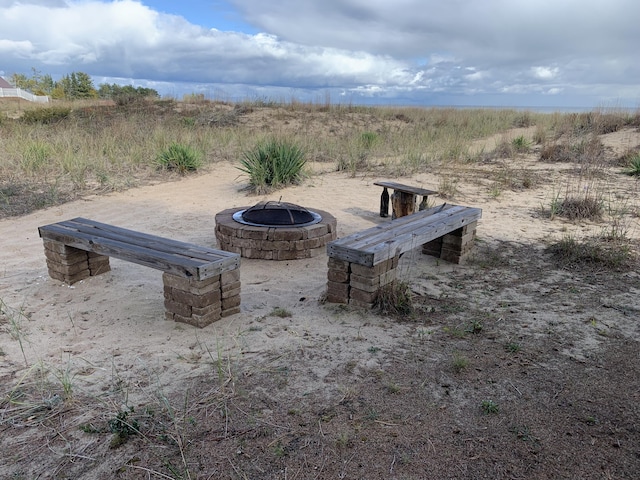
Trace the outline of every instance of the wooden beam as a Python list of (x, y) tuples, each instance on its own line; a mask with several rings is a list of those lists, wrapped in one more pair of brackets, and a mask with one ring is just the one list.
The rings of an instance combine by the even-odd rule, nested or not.
[(40, 238), (56, 241), (79, 249), (117, 258), (146, 266), (184, 277), (202, 280), (239, 267), (240, 259), (238, 254), (227, 252), (125, 229), (82, 218), (76, 218), (71, 220), (39, 227)]
[(389, 259), (465, 226), (480, 219), (482, 212), (479, 208), (452, 205), (429, 209), (366, 230), (331, 242), (327, 246), (328, 255), (333, 258), (359, 264), (370, 267)]
[(390, 188), (399, 191), (416, 195), (426, 196), (433, 195), (438, 193), (437, 191), (416, 187), (405, 185), (399, 183), (388, 181), (377, 181), (373, 184), (379, 186), (386, 188)]

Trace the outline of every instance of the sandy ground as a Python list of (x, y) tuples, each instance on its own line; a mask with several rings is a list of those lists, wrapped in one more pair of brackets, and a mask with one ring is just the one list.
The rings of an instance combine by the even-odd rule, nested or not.
[[(6, 328), (1, 337), (4, 359), (0, 367), (0, 376), (5, 384), (15, 381), (24, 370), (25, 356), (28, 364), (65, 365), (70, 362), (83, 373), (80, 383), (84, 389), (101, 384), (112, 375), (113, 366), (125, 376), (136, 374), (134, 370), (150, 368), (162, 375), (162, 383), (169, 385), (178, 377), (197, 372), (197, 359), (209, 349), (215, 352), (221, 348), (251, 356), (269, 349), (292, 348), (291, 340), (303, 343), (303, 335), (311, 331), (328, 338), (339, 335), (344, 326), (335, 326), (335, 313), (317, 303), (326, 285), (326, 255), (321, 255), (312, 259), (281, 262), (242, 259), (241, 271), (242, 293), (242, 312), (202, 329), (166, 321), (164, 315), (161, 272), (117, 259), (111, 259), (112, 271), (69, 286), (48, 278), (38, 226), (81, 216), (135, 230), (208, 246), (216, 246), (214, 217), (217, 212), (227, 208), (252, 205), (260, 200), (277, 199), (331, 212), (338, 220), (338, 235), (343, 236), (383, 221), (377, 214), (381, 189), (372, 184), (377, 178), (353, 178), (343, 173), (331, 173), (313, 177), (302, 185), (275, 192), (269, 197), (248, 196), (242, 189), (245, 185), (236, 168), (229, 164), (217, 164), (211, 173), (109, 195), (92, 197), (18, 218), (5, 219), (0, 224), (0, 297), (20, 326), (22, 342), (12, 338)], [(277, 306), (295, 313), (295, 323), (282, 327), (283, 320), (273, 317), (264, 319)], [(370, 334), (384, 344), (394, 341), (385, 334), (384, 325), (376, 325)], [(266, 323), (260, 335), (243, 335), (253, 324)]]
[[(298, 186), (289, 187), (267, 196), (249, 196), (243, 189), (246, 181), (232, 164), (219, 163), (206, 173), (108, 195), (91, 197), (20, 217), (0, 220), (0, 299), (5, 318), (0, 327), (0, 384), (4, 391), (19, 383), (35, 364), (72, 380), (74, 391), (95, 395), (118, 383), (125, 385), (156, 384), (156, 388), (171, 391), (211, 370), (212, 359), (224, 358), (255, 364), (293, 353), (305, 360), (295, 388), (301, 394), (336, 395), (337, 386), (326, 380), (337, 366), (355, 362), (360, 369), (376, 369), (393, 357), (367, 354), (372, 345), (387, 351), (402, 351), (407, 337), (421, 334), (413, 325), (366, 312), (319, 303), (326, 285), (327, 257), (281, 262), (241, 259), (241, 312), (202, 329), (165, 320), (161, 272), (112, 258), (110, 272), (69, 286), (48, 277), (38, 226), (80, 216), (160, 236), (215, 247), (214, 215), (223, 209), (253, 205), (261, 200), (278, 199), (329, 212), (337, 218), (339, 237), (388, 221), (378, 216), (380, 189), (372, 183), (385, 177), (332, 172), (328, 164), (311, 165), (319, 173)], [(478, 227), (479, 241), (495, 246), (504, 242), (531, 247), (533, 254), (550, 239), (601, 232), (602, 224), (583, 222), (576, 224), (543, 216), (541, 210), (562, 187), (568, 165), (541, 164), (535, 154), (508, 162), (514, 173), (524, 169), (536, 173), (537, 184), (530, 189), (492, 193), (493, 173), (504, 167), (498, 162), (472, 171), (459, 167), (455, 172), (459, 193), (449, 202), (483, 208), (483, 218)], [(403, 256), (402, 276), (410, 280), (416, 293), (437, 299), (449, 274), (463, 275), (471, 267), (448, 264), (416, 252)], [(554, 294), (546, 289), (555, 279), (536, 278), (528, 289), (502, 291), (505, 304), (516, 305), (529, 332), (548, 329), (544, 312), (536, 313), (541, 296)], [(631, 211), (638, 212), (638, 181), (617, 175), (613, 177), (610, 194)], [(613, 153), (640, 144), (639, 132), (621, 132), (602, 137)], [(442, 178), (427, 173), (393, 180), (436, 190)], [(598, 342), (596, 333), (573, 342), (566, 354), (579, 359)], [(613, 309), (611, 319), (605, 319), (633, 337), (637, 324)], [(634, 296), (640, 289), (638, 274), (631, 272), (623, 304), (633, 311)], [(640, 235), (640, 221), (637, 215), (625, 217), (627, 234), (636, 240)], [(143, 389), (132, 388), (128, 401), (131, 405), (144, 405)], [(288, 310), (293, 316), (281, 318), (270, 314), (276, 306)], [(458, 293), (473, 300), (475, 291)], [(593, 292), (606, 298), (606, 289)], [(434, 197), (436, 205), (445, 200)]]
[[(241, 264), (242, 312), (201, 329), (164, 320), (161, 272), (112, 258), (112, 272), (69, 286), (48, 278), (42, 244), (37, 231), (38, 226), (81, 216), (127, 228), (189, 242), (215, 247), (214, 215), (223, 209), (252, 205), (260, 200), (277, 199), (327, 211), (338, 219), (338, 236), (344, 236), (387, 220), (378, 216), (380, 188), (372, 184), (378, 177), (326, 171), (298, 185), (263, 196), (250, 196), (243, 189), (246, 181), (233, 165), (224, 163), (214, 165), (209, 173), (107, 195), (91, 197), (21, 217), (0, 220), (0, 296), (21, 334), (11, 336), (8, 327), (0, 335), (4, 357), (0, 369), (0, 377), (5, 384), (17, 380), (25, 366), (41, 362), (47, 365), (73, 365), (82, 372), (82, 388), (102, 384), (115, 368), (125, 376), (145, 367), (159, 373), (162, 383), (170, 386), (176, 377), (198, 373), (198, 359), (208, 351), (234, 351), (248, 357), (264, 351), (305, 345), (307, 338), (324, 338), (338, 356), (342, 354), (334, 341), (346, 330), (358, 330), (385, 347), (404, 334), (402, 326), (395, 325), (391, 336), (382, 318), (374, 317), (363, 324), (357, 313), (349, 313), (338, 323), (333, 307), (319, 304), (326, 282), (326, 256), (283, 262), (243, 259)], [(532, 244), (570, 232), (583, 233), (599, 228), (586, 222), (579, 226), (536, 219), (541, 208), (551, 200), (556, 175), (545, 166), (545, 188), (535, 188), (521, 192), (505, 191), (498, 200), (487, 194), (488, 179), (477, 178), (460, 185), (455, 203), (481, 207), (484, 214), (477, 233), (486, 241), (512, 241)], [(417, 278), (425, 270), (435, 275), (466, 267), (440, 263), (423, 255), (408, 255), (405, 259), (406, 274)], [(400, 181), (436, 190), (439, 178), (425, 173)], [(293, 320), (267, 316), (277, 306), (295, 313)], [(628, 136), (609, 141), (614, 145), (629, 143)], [(311, 166), (317, 171), (327, 170), (330, 166), (321, 164)], [(640, 232), (637, 218), (629, 231)], [(260, 323), (260, 334), (246, 334), (255, 330)], [(437, 294), (435, 286), (422, 288)], [(444, 200), (435, 198), (436, 205)]]

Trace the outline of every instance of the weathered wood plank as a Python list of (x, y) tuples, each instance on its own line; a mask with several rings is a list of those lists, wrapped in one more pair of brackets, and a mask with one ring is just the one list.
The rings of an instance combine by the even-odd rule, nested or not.
[(110, 225), (79, 217), (77, 218), (55, 224), (55, 225), (68, 228), (71, 230), (91, 234), (95, 234), (104, 238), (108, 238), (135, 245), (141, 245), (145, 246), (169, 253), (177, 253), (188, 254), (190, 257), (215, 260), (221, 257), (234, 256), (231, 253), (213, 249), (206, 247), (161, 237)]
[(367, 266), (372, 266), (403, 253), (480, 219), (482, 211), (476, 208), (457, 206), (451, 206), (439, 212), (434, 212), (438, 207), (395, 220), (387, 224), (374, 227), (347, 237), (330, 242), (327, 246), (327, 250), (330, 257)]
[(143, 265), (187, 278), (192, 277), (202, 280), (239, 267), (239, 254), (230, 253), (133, 231), (80, 218), (45, 226), (38, 228), (41, 238), (56, 241), (77, 248)]
[(390, 234), (400, 234), (407, 231), (409, 232), (414, 230), (417, 224), (424, 222), (429, 217), (441, 212), (446, 212), (449, 214), (456, 213), (467, 208), (467, 207), (446, 204), (419, 212), (413, 215), (402, 217), (370, 228), (336, 240), (330, 243), (357, 248), (365, 246), (369, 239), (374, 238), (379, 235), (381, 237), (385, 237)]
[(403, 225), (414, 222), (415, 220), (414, 216), (419, 214), (420, 218), (429, 216), (439, 212), (440, 211), (449, 210), (457, 205), (445, 204), (421, 211), (413, 215), (403, 217), (387, 222), (380, 224), (370, 228), (330, 242), (332, 244), (348, 245), (349, 244), (368, 237), (375, 231), (382, 232), (386, 231), (392, 228), (398, 228)]
[(416, 195), (420, 195), (425, 196), (433, 195), (437, 193), (437, 191), (404, 185), (399, 183), (387, 181), (377, 181), (373, 183), (375, 185), (388, 188), (399, 191)]
[(372, 231), (371, 234), (348, 245), (353, 248), (366, 250), (390, 239), (408, 234), (415, 235), (424, 226), (430, 227), (433, 222), (454, 222), (459, 219), (463, 220), (468, 216), (473, 216), (472, 210), (467, 207), (453, 207), (453, 208), (431, 215), (423, 216), (419, 214), (415, 214), (413, 221), (396, 227), (392, 224), (386, 229), (380, 232), (376, 232)]

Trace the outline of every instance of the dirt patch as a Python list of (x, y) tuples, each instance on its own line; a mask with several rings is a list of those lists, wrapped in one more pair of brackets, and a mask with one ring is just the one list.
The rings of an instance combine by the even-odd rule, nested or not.
[[(23, 479), (206, 478), (415, 478), (525, 478), (636, 479), (640, 474), (640, 355), (637, 181), (611, 169), (601, 174), (611, 206), (624, 206), (597, 222), (570, 222), (544, 211), (574, 173), (570, 165), (546, 164), (530, 153), (499, 162), (452, 166), (450, 171), (417, 174), (401, 182), (436, 188), (443, 177), (457, 178), (454, 202), (484, 209), (473, 257), (466, 265), (447, 264), (417, 251), (406, 253), (399, 268), (412, 291), (415, 313), (398, 318), (322, 303), (327, 271), (326, 256), (280, 262), (242, 259), (242, 312), (200, 329), (165, 321), (161, 277), (157, 271), (113, 259), (111, 272), (69, 286), (49, 279), (37, 226), (78, 216), (203, 245), (215, 245), (215, 213), (248, 204), (234, 165), (221, 162), (210, 173), (107, 195), (95, 196), (0, 221), (0, 386), (0, 478)], [(355, 176), (332, 171), (251, 202), (277, 198), (326, 211), (337, 217), (339, 237), (388, 221), (378, 216), (380, 190), (369, 173)], [(597, 262), (558, 262), (547, 245), (569, 235), (579, 240), (612, 231), (622, 225), (632, 261), (614, 269)], [(507, 181), (532, 170), (538, 180), (530, 185)]]

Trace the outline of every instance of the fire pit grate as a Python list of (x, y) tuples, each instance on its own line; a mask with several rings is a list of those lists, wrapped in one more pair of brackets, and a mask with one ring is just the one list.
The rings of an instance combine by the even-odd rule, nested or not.
[(238, 222), (247, 225), (263, 227), (288, 227), (295, 226), (299, 227), (313, 225), (320, 222), (322, 218), (320, 215), (305, 208), (291, 203), (283, 202), (269, 201), (267, 202), (261, 202), (249, 208), (237, 212), (233, 215), (233, 219)]
[(308, 258), (324, 253), (326, 244), (337, 237), (337, 219), (327, 212), (320, 210), (312, 211), (294, 204), (276, 201), (262, 202), (252, 207), (231, 208), (217, 213), (215, 217), (215, 234), (219, 247), (223, 250), (241, 254), (244, 258), (271, 260), (290, 260)]

